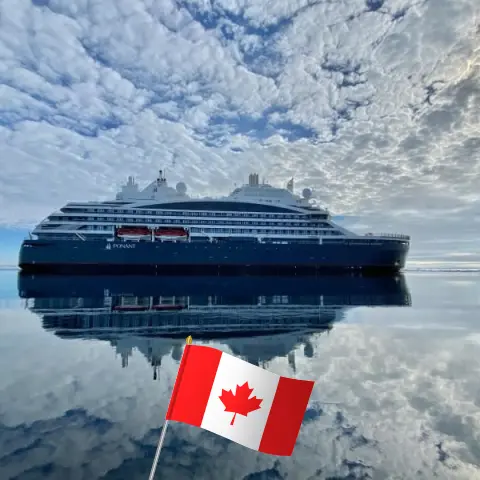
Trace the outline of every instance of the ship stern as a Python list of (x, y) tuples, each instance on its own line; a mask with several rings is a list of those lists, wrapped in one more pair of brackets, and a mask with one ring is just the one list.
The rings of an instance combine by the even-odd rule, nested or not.
[(31, 244), (31, 240), (25, 240), (27, 239), (23, 240), (21, 245), (20, 248), (18, 256), (18, 267), (23, 270), (27, 267), (32, 264), (31, 254), (32, 248)]
[(48, 264), (48, 256), (47, 250), (49, 250), (50, 242), (46, 242), (41, 240), (31, 239), (24, 239), (19, 250), (18, 261), (18, 265), (21, 270), (26, 271), (36, 270), (37, 266), (44, 264), (47, 260)]

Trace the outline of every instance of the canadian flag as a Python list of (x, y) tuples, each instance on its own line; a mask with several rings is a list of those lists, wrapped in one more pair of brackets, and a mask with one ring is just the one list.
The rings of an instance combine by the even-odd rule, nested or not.
[(314, 384), (313, 381), (299, 380), (281, 376), (275, 374), (211, 347), (186, 344), (167, 413), (166, 419), (181, 422), (203, 428), (254, 450), (274, 455), (290, 456), (293, 452), (296, 441)]

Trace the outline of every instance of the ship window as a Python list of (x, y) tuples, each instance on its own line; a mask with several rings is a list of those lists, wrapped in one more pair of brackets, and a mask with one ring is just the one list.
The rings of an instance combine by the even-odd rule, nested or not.
[(218, 201), (199, 201), (192, 205), (192, 202), (181, 202), (171, 203), (167, 205), (147, 205), (137, 208), (149, 209), (162, 206), (165, 209), (190, 210), (194, 209), (197, 210), (217, 211), (221, 209), (224, 211), (247, 212), (252, 212), (257, 213), (261, 211), (273, 211), (281, 213), (289, 212), (286, 208), (269, 205), (262, 205), (239, 202), (227, 202), (229, 201), (222, 202), (220, 206)]

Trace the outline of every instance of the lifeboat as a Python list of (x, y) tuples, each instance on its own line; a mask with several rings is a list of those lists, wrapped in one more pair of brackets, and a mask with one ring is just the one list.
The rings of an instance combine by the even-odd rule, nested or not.
[(127, 312), (134, 312), (145, 311), (149, 309), (149, 307), (148, 306), (134, 305), (117, 305), (119, 306), (114, 306), (113, 309), (114, 311)]
[(159, 311), (177, 311), (182, 310), (188, 308), (184, 305), (176, 304), (161, 304), (157, 305), (153, 305), (152, 307), (140, 305), (119, 305), (112, 308), (113, 311), (122, 312), (141, 312), (150, 310)]
[(117, 228), (116, 232), (116, 236), (120, 238), (137, 240), (142, 239), (151, 238), (151, 231), (148, 227), (134, 226), (126, 226)]
[(185, 305), (175, 304), (161, 304), (157, 305), (152, 305), (152, 310), (159, 311), (176, 311), (185, 309), (186, 307)]
[(154, 230), (154, 235), (156, 239), (163, 240), (186, 240), (188, 237), (188, 232), (185, 228), (179, 227), (159, 227)]

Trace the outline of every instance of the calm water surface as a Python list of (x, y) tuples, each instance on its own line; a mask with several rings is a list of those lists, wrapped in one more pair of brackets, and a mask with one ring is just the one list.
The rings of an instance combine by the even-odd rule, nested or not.
[(480, 479), (480, 279), (478, 273), (418, 273), (382, 280), (357, 277), (305, 279), (146, 278), (32, 277), (18, 278), (17, 271), (0, 271), (0, 479), (147, 479), (179, 363), (186, 334), (192, 333), (195, 342), (204, 342), (283, 375), (317, 380), (293, 456), (286, 458), (262, 455), (197, 428), (172, 422), (168, 430), (157, 473), (159, 479), (275, 480), (280, 479)]

